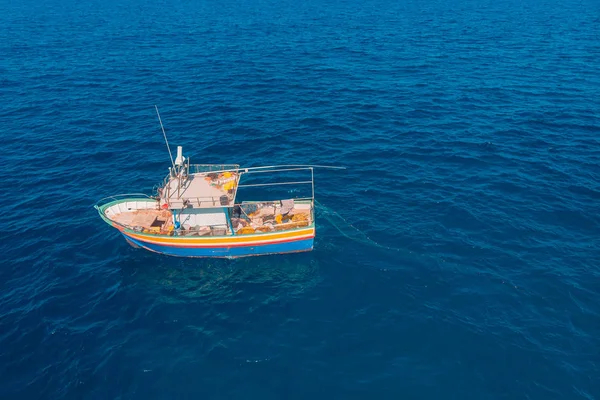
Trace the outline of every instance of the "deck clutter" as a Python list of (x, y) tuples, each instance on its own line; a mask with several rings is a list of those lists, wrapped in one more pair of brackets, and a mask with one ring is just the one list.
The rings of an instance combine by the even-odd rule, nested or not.
[[(281, 231), (294, 228), (306, 227), (311, 224), (310, 208), (298, 203), (294, 208), (294, 199), (277, 202), (249, 203), (233, 206), (231, 224), (234, 234), (239, 235), (264, 232)], [(174, 229), (177, 221), (173, 219), (173, 212), (165, 209), (141, 209), (143, 210), (127, 211), (116, 213), (112, 220), (136, 232), (150, 233), (173, 236), (218, 236), (231, 233), (231, 229), (223, 223), (221, 229), (211, 228), (211, 226), (191, 225), (187, 223), (179, 224), (179, 229)]]
[(120, 212), (114, 215), (112, 219), (114, 221), (137, 232), (161, 234), (172, 234), (174, 226), (172, 216), (172, 212), (168, 210), (152, 209), (143, 209), (140, 210)]
[[(279, 202), (254, 203), (244, 204), (234, 207), (233, 212), (232, 224), (236, 234), (249, 234), (257, 232), (262, 232), (279, 231), (296, 228), (309, 226), (311, 224), (310, 209), (299, 204), (295, 209), (293, 199), (291, 200), (284, 200), (277, 204)], [(292, 208), (286, 207), (285, 204), (291, 205)]]

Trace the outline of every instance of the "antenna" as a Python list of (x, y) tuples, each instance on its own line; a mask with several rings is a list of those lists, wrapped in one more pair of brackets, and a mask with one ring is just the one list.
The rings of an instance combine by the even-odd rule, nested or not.
[(164, 128), (162, 122), (157, 106), (155, 104), (155, 107), (159, 120), (163, 134), (166, 144), (169, 154), (173, 167), (174, 169), (175, 167), (175, 166), (171, 152), (169, 145)]

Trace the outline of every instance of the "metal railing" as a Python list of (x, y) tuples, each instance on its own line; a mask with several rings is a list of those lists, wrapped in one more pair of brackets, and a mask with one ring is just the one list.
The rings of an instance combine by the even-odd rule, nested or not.
[[(268, 166), (240, 168), (239, 164), (189, 164), (188, 158), (185, 166), (186, 172), (183, 176), (188, 176), (192, 174), (200, 174), (232, 172), (239, 175), (238, 182), (241, 182), (243, 175), (264, 174), (272, 174), (285, 172), (310, 171), (310, 180), (300, 180), (280, 182), (238, 184), (234, 186), (233, 197), (234, 202), (239, 188), (264, 187), (268, 187), (288, 185), (311, 185), (311, 198), (314, 199), (314, 168), (346, 169), (344, 167), (299, 165), (294, 164), (274, 166)], [(168, 174), (160, 185), (155, 185), (154, 189), (158, 198), (172, 198), (170, 183), (171, 179), (176, 179), (173, 175)], [(188, 199), (193, 201), (200, 207), (202, 203), (207, 203), (211, 206), (216, 206), (220, 205), (220, 199), (212, 197), (210, 198), (200, 198)], [(180, 189), (179, 182), (176, 190)], [(167, 189), (167, 193), (163, 192)]]
[(177, 230), (173, 230), (172, 236), (223, 236), (232, 234), (228, 226), (223, 224), (214, 224), (212, 225), (204, 225), (201, 227), (190, 227), (186, 229), (182, 226)]
[(191, 164), (188, 168), (188, 174), (204, 173), (217, 172), (232, 171), (233, 172), (239, 169), (239, 164)]
[(126, 193), (124, 194), (118, 194), (110, 196), (107, 196), (95, 202), (93, 207), (98, 210), (103, 205), (105, 205), (100, 203), (110, 203), (105, 200), (117, 201), (125, 199), (129, 199), (133, 200), (142, 199), (142, 200), (147, 199), (157, 201), (157, 198), (143, 193)]
[(210, 197), (187, 197), (183, 200), (175, 199), (174, 201), (170, 198), (166, 198), (170, 204), (178, 204), (180, 203), (184, 206), (181, 208), (186, 208), (188, 205), (197, 206), (197, 208), (202, 208), (207, 206), (218, 207), (231, 207), (232, 196), (228, 196), (228, 204), (221, 204), (221, 198), (212, 196)]
[(311, 199), (314, 199), (314, 168), (312, 167), (289, 165), (291, 166), (273, 167), (258, 167), (255, 169), (245, 169), (240, 172), (240, 176), (246, 175), (289, 172), (306, 171), (310, 171), (310, 180), (285, 181), (279, 182), (259, 183), (239, 184), (237, 188), (264, 187), (268, 187), (290, 185), (311, 185)]

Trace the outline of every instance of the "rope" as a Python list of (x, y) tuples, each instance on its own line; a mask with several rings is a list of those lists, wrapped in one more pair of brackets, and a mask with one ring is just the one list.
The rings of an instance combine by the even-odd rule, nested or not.
[[(323, 205), (315, 199), (315, 203), (323, 215), (331, 224), (335, 228), (346, 238), (355, 242), (364, 244), (365, 245), (399, 253), (416, 261), (418, 259), (423, 262), (427, 259), (430, 261), (438, 262), (443, 261), (436, 257), (425, 254), (417, 253), (406, 249), (387, 246), (378, 243), (370, 238), (363, 232), (350, 223), (338, 213)], [(350, 228), (355, 233), (351, 235), (347, 233), (349, 229), (345, 231), (339, 225)]]
[[(345, 237), (356, 242), (365, 244), (388, 250), (400, 252), (405, 250), (382, 245), (376, 242), (370, 238), (363, 232), (359, 229), (354, 226), (336, 212), (318, 202), (319, 201), (315, 200), (315, 204), (319, 207), (324, 216), (331, 224), (334, 227)], [(342, 221), (342, 223), (351, 228), (356, 234), (355, 238), (347, 234), (348, 233), (341, 229), (339, 225), (334, 221), (332, 217), (335, 217)]]

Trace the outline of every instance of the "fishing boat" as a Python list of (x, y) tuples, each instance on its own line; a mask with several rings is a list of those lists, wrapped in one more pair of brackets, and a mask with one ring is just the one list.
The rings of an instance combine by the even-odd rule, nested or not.
[[(156, 186), (153, 194), (122, 194), (105, 198), (97, 202), (94, 206), (103, 220), (121, 233), (131, 246), (167, 255), (187, 257), (217, 257), (226, 258), (311, 251), (314, 243), (315, 229), (314, 168), (343, 168), (330, 166), (296, 165), (263, 166), (242, 168), (237, 164), (191, 164), (190, 159), (183, 156), (182, 146), (178, 146), (176, 159), (171, 158), (172, 165), (162, 183)], [(255, 191), (265, 188), (282, 187), (288, 188), (295, 186), (308, 187), (308, 196), (290, 196), (277, 200), (262, 198), (262, 190), (257, 199), (240, 201), (238, 197), (239, 189), (250, 188)], [(273, 179), (279, 173), (305, 174), (307, 179), (290, 181)], [(265, 182), (244, 183), (249, 177), (267, 178)], [(284, 193), (297, 193), (288, 189)], [(165, 134), (165, 140), (171, 153)]]

